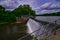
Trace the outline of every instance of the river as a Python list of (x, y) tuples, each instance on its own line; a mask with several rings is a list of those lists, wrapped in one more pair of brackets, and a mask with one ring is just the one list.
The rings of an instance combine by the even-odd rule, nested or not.
[[(51, 34), (53, 33), (54, 30), (55, 30), (56, 24), (60, 24), (60, 21), (59, 21), (60, 20), (60, 17), (59, 16), (37, 16), (35, 19), (37, 20), (42, 20), (43, 21), (49, 22), (48, 24), (43, 24), (43, 23), (38, 22), (32, 19), (29, 19), (27, 23), (27, 28), (28, 28), (28, 31), (27, 31), (29, 34), (32, 33), (31, 35), (34, 35), (38, 40), (44, 40), (46, 36), (51, 36)], [(35, 30), (38, 30), (38, 31), (34, 32)], [(54, 24), (56, 22), (56, 24)], [(49, 23), (51, 23), (50, 25)], [(32, 33), (33, 31), (34, 33)], [(38, 29), (39, 29), (39, 30)]]

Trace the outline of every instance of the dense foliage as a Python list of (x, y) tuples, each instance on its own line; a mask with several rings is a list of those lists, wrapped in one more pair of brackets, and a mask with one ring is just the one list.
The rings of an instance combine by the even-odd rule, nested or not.
[(35, 11), (33, 10), (32, 9), (29, 5), (21, 5), (13, 11), (11, 12), (15, 14), (15, 16), (19, 17), (25, 15), (33, 15), (34, 16), (35, 15)]
[(0, 6), (0, 23), (3, 22), (10, 22), (15, 21), (15, 17), (10, 11), (6, 11), (4, 7)]
[(33, 15), (34, 16), (35, 15), (35, 11), (31, 9), (32, 8), (28, 5), (20, 5), (19, 7), (12, 11), (6, 11), (4, 7), (0, 6), (0, 23), (3, 22), (12, 22), (13, 20), (13, 23), (16, 19), (16, 17), (20, 17), (24, 15)]

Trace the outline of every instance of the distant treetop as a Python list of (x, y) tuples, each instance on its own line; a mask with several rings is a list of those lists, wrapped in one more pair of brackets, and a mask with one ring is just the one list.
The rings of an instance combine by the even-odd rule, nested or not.
[(12, 13), (16, 14), (14, 15), (19, 17), (21, 16), (26, 15), (35, 15), (35, 11), (33, 10), (32, 9), (29, 5), (20, 5), (19, 7), (12, 11)]

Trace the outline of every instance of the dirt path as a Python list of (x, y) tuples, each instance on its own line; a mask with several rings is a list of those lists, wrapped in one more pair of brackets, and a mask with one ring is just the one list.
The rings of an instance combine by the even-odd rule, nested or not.
[(56, 35), (53, 35), (48, 38), (48, 40), (60, 40), (60, 29), (56, 30)]

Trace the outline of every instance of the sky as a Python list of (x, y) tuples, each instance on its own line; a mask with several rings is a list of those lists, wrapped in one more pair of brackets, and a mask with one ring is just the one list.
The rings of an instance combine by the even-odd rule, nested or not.
[(36, 11), (36, 14), (42, 14), (46, 13), (59, 12), (60, 10), (60, 0), (0, 0), (0, 5), (1, 5), (7, 9), (10, 10), (17, 8), (19, 5), (28, 4), (32, 7), (32, 9)]

